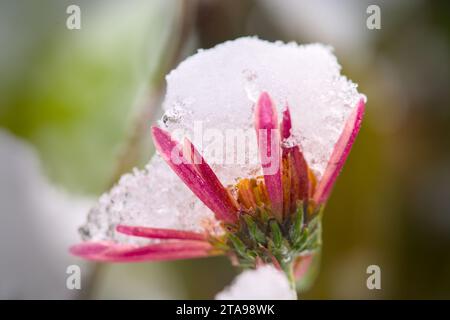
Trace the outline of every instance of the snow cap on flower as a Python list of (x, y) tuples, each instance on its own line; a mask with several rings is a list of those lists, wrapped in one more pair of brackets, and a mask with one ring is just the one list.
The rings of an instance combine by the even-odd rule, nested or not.
[(215, 299), (218, 300), (296, 300), (296, 294), (292, 289), (285, 274), (271, 265), (265, 265), (257, 268), (258, 269), (244, 271), (236, 277), (232, 284), (216, 295)]
[[(306, 161), (319, 181), (325, 174), (334, 179), (340, 169), (356, 134), (354, 122), (347, 126), (351, 117), (360, 121), (363, 108), (362, 97), (356, 90), (356, 85), (340, 74), (340, 67), (330, 47), (317, 44), (305, 45), (277, 42), (273, 43), (253, 38), (240, 38), (197, 53), (183, 62), (167, 76), (167, 90), (163, 106), (165, 112), (160, 122), (160, 127), (172, 134), (181, 142), (186, 135), (193, 142), (224, 186), (235, 184), (237, 179), (261, 175), (262, 171), (258, 156), (254, 131), (254, 119), (255, 105), (262, 92), (268, 92), (278, 112), (277, 119), (283, 119), (282, 110), (288, 104), (290, 109), (292, 126), (291, 137), (283, 143), (300, 146)], [(96, 240), (130, 241), (130, 237), (118, 233), (115, 228), (117, 224), (122, 224), (195, 231), (221, 232), (213, 213), (177, 177), (159, 155), (155, 155), (145, 169), (125, 175), (113, 189), (101, 197), (99, 202), (90, 212), (87, 223), (81, 229), (85, 239)], [(245, 130), (251, 131), (249, 146), (244, 157), (247, 162), (227, 161), (241, 157), (235, 147), (230, 148), (225, 140), (227, 132), (234, 132), (239, 138)], [(340, 145), (345, 152), (345, 156), (336, 159), (336, 168), (326, 169), (336, 145)], [(319, 188), (323, 195), (317, 198), (325, 199), (333, 183)], [(342, 141), (338, 141), (347, 127), (351, 129)], [(200, 138), (194, 135), (200, 126), (203, 134)], [(222, 154), (212, 151), (223, 150)]]

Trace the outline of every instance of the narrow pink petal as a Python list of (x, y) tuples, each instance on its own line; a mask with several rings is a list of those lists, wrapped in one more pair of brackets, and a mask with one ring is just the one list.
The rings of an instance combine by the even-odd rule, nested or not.
[[(294, 186), (291, 191), (292, 192), (291, 197), (292, 204), (291, 207), (295, 208), (297, 200), (304, 200), (308, 198), (309, 183), (308, 174), (308, 166), (302, 152), (301, 151), (299, 145), (295, 145), (291, 147), (283, 147), (283, 157), (288, 157), (289, 155), (292, 159), (292, 167), (293, 165), (292, 179), (296, 180), (291, 182), (291, 185)], [(290, 112), (288, 106), (283, 112), (283, 119), (280, 128), (282, 139), (288, 139), (291, 135), (291, 131), (292, 127), (291, 118)]]
[(277, 112), (268, 94), (264, 92), (261, 94), (257, 103), (255, 114), (255, 127), (258, 139), (259, 152), (263, 170), (265, 183), (271, 202), (273, 212), (276, 217), (281, 218), (283, 207), (283, 194), (281, 174), (280, 138), (280, 133), (278, 127)]
[(155, 228), (132, 226), (118, 225), (116, 230), (121, 233), (133, 236), (155, 239), (169, 239), (192, 240), (206, 240), (206, 235), (201, 233), (168, 229)]
[(109, 261), (102, 256), (107, 251), (120, 248), (122, 250), (135, 248), (134, 246), (128, 245), (119, 245), (115, 243), (111, 242), (82, 242), (84, 243), (77, 244), (69, 248), (70, 254), (86, 259), (90, 260), (105, 261)]
[(211, 187), (214, 192), (216, 196), (220, 198), (230, 212), (230, 215), (235, 216), (235, 212), (238, 212), (238, 207), (227, 190), (222, 184), (216, 175), (208, 164), (192, 143), (185, 137), (184, 144), (184, 155), (186, 159), (188, 159), (195, 169), (202, 177), (205, 181)]
[(288, 139), (291, 135), (291, 133), (292, 125), (290, 112), (288, 106), (286, 106), (286, 109), (282, 111), (283, 116), (282, 121), (280, 127), (281, 139), (284, 140)]
[(130, 262), (147, 261), (184, 259), (196, 257), (204, 257), (210, 255), (212, 247), (208, 242), (200, 241), (170, 241), (139, 247), (133, 249), (119, 250), (113, 250), (105, 253), (105, 257), (114, 261), (125, 261)]
[(360, 99), (357, 105), (352, 112), (345, 125), (344, 129), (335, 146), (323, 176), (317, 187), (313, 197), (315, 203), (319, 205), (325, 203), (329, 196), (333, 186), (348, 156), (352, 146), (359, 132), (361, 125), (365, 107), (364, 99)]
[(128, 262), (151, 261), (182, 259), (201, 257), (212, 255), (211, 251), (212, 247), (208, 242), (200, 241), (168, 241), (161, 243), (138, 247), (134, 246), (111, 243), (91, 243), (87, 242), (76, 245), (71, 248), (70, 252), (75, 255), (89, 260), (113, 262)]
[(230, 223), (237, 221), (236, 208), (229, 206), (231, 205), (223, 200), (223, 194), (217, 192), (215, 186), (211, 185), (210, 181), (206, 181), (191, 162), (184, 157), (181, 146), (176, 141), (172, 140), (169, 133), (158, 127), (152, 127), (152, 133), (155, 145), (160, 154), (170, 167), (200, 200), (214, 212), (217, 219)]
[(309, 255), (302, 256), (298, 258), (295, 262), (294, 267), (294, 276), (297, 281), (299, 280), (306, 274), (310, 267), (313, 260), (313, 254), (309, 254)]
[(69, 250), (71, 254), (82, 257), (93, 256), (97, 254), (105, 251), (109, 248), (115, 244), (108, 242), (84, 242), (79, 244), (72, 246)]
[(303, 155), (300, 150), (299, 146), (295, 146), (292, 151), (293, 161), (293, 166), (296, 172), (296, 179), (298, 180), (299, 186), (298, 195), (297, 193), (298, 198), (296, 199), (304, 200), (308, 198), (309, 184), (308, 171), (308, 167)]

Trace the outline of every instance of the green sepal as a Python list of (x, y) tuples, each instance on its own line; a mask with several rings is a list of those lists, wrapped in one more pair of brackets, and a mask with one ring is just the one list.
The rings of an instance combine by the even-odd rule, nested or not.
[(256, 209), (256, 213), (261, 217), (261, 221), (265, 224), (270, 220), (270, 215), (268, 211), (263, 207), (259, 207)]
[(266, 239), (265, 235), (259, 228), (251, 216), (247, 215), (244, 215), (244, 219), (247, 225), (250, 235), (255, 242), (258, 243), (264, 244), (266, 243)]
[(275, 248), (280, 249), (283, 243), (283, 236), (281, 230), (277, 221), (275, 220), (271, 220), (270, 223), (271, 232), (272, 236), (273, 243), (275, 247)]
[(293, 219), (291, 227), (289, 231), (289, 235), (292, 243), (294, 244), (298, 243), (302, 235), (304, 216), (304, 212), (303, 203), (299, 202), (297, 207), (297, 211), (293, 217)]
[(247, 257), (246, 247), (244, 243), (236, 236), (233, 234), (228, 234), (228, 237), (229, 239), (232, 243), (237, 253), (242, 257)]

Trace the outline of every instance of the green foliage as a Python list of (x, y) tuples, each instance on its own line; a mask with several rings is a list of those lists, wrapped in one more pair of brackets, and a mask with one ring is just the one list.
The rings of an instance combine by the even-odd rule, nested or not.
[[(14, 78), (19, 80), (16, 84), (3, 87), (0, 114), (0, 125), (33, 143), (37, 149), (47, 172), (57, 183), (79, 192), (101, 192), (108, 186), (118, 151), (126, 136), (134, 105), (141, 97), (144, 88), (150, 85), (149, 81), (161, 57), (170, 28), (171, 7), (162, 1), (138, 2), (130, 4), (115, 2), (100, 9), (86, 2), (81, 5), (82, 30), (69, 30), (65, 28), (65, 3), (58, 4), (58, 10), (46, 10), (33, 18), (56, 26), (45, 35), (45, 41), (34, 41), (29, 49), (33, 60), (27, 60), (27, 68), (10, 68)], [(10, 47), (17, 44), (14, 38), (16, 30), (11, 28), (8, 40)], [(34, 33), (31, 29), (22, 35), (31, 39)]]

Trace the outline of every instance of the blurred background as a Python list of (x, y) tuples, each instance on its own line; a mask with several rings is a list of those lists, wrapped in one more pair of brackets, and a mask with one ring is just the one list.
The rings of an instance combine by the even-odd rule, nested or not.
[[(115, 1), (0, 0), (0, 299), (45, 298), (210, 299), (232, 280), (236, 273), (226, 258), (170, 262), (130, 264), (93, 264), (68, 256), (68, 246), (79, 241), (77, 229), (83, 222), (89, 207), (101, 193), (109, 189), (121, 174), (146, 163), (154, 150), (148, 135), (150, 124), (161, 116), (160, 103), (165, 91), (164, 75), (199, 48), (208, 48), (224, 41), (246, 35), (255, 35), (268, 40), (296, 41), (300, 43), (320, 42), (332, 45), (346, 75), (368, 96), (366, 115), (361, 132), (328, 204), (324, 219), (322, 262), (319, 275), (310, 289), (299, 296), (304, 299), (413, 299), (450, 298), (450, 3), (441, 1), (248, 0), (244, 1), (193, 0)], [(79, 264), (83, 277), (81, 290), (66, 289), (67, 266)], [(70, 30), (66, 28), (67, 8), (71, 3), (81, 7), (81, 30)], [(381, 290), (368, 290), (366, 268), (373, 263), (381, 267)], [(381, 29), (369, 30), (366, 25), (367, 7), (373, 3), (381, 8)]]

